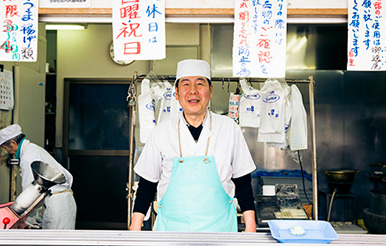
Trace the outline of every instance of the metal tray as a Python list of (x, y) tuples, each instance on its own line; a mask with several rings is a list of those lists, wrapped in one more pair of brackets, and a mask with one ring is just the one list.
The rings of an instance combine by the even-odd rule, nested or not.
[[(331, 225), (331, 224), (325, 221), (286, 220), (269, 220), (268, 223), (271, 233), (272, 237), (282, 243), (310, 243), (327, 244), (334, 240), (338, 239), (338, 235)], [(305, 231), (305, 235), (297, 236), (290, 234), (290, 228), (294, 226), (301, 226)]]

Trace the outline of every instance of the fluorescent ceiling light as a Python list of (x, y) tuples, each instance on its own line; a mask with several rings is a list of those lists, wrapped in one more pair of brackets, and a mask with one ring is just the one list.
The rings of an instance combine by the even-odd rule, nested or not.
[(82, 30), (86, 28), (85, 25), (77, 24), (46, 24), (45, 30)]

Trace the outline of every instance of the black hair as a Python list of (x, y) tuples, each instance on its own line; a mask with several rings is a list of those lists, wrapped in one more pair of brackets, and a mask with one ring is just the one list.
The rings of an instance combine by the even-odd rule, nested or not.
[[(178, 89), (178, 85), (180, 81), (180, 79), (178, 79), (175, 84), (175, 88), (176, 86)], [(205, 77), (207, 79), (209, 86), (210, 87), (212, 83), (211, 80)]]
[(22, 133), (17, 136), (14, 136), (16, 137), (10, 139), (3, 143), (3, 145), (10, 146), (11, 139), (12, 140), (13, 140), (18, 144), (20, 143), (23, 138), (25, 138), (25, 134)]

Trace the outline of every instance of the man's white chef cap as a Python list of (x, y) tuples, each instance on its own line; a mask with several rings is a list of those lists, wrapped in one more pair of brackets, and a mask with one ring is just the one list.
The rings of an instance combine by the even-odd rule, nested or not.
[(202, 60), (190, 59), (186, 59), (188, 60), (183, 60), (179, 62), (178, 62), (177, 66), (176, 81), (177, 82), (180, 78), (190, 76), (199, 76), (207, 78), (209, 80), (211, 79), (210, 72), (210, 67), (207, 61)]
[(16, 124), (14, 124), (0, 130), (0, 145), (1, 145), (7, 141), (21, 134), (22, 134), (20, 125)]

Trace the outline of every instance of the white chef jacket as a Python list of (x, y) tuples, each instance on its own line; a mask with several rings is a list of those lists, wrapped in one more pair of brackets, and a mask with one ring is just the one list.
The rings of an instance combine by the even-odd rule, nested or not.
[(234, 197), (235, 192), (235, 188), (231, 178), (238, 178), (254, 171), (256, 167), (250, 153), (247, 145), (240, 128), (233, 120), (225, 116), (212, 113), (212, 131), (210, 131), (210, 121), (209, 112), (208, 110), (203, 123), (203, 128), (197, 143), (193, 138), (188, 128), (182, 112), (178, 118), (163, 122), (154, 129), (139, 158), (134, 169), (138, 175), (147, 180), (154, 183), (158, 182), (157, 195), (158, 202), (162, 199), (168, 185), (172, 171), (173, 159), (180, 157), (177, 126), (179, 118), (180, 120), (181, 148), (183, 157), (202, 156), (206, 154), (207, 141), (210, 136), (208, 155), (214, 155), (220, 180), (225, 190), (230, 197)]
[[(284, 106), (287, 101), (287, 97), (289, 92), (281, 86), (279, 81), (275, 80), (267, 80), (261, 90), (262, 99), (261, 112), (260, 127), (258, 133), (258, 142), (264, 142), (285, 143), (285, 124), (286, 114), (287, 109), (287, 116), (291, 116), (289, 115), (290, 108)], [(289, 117), (287, 118), (289, 121)]]
[(73, 178), (71, 174), (52, 157), (49, 153), (39, 146), (26, 139), (22, 142), (20, 153), (20, 163), (23, 191), (34, 179), (30, 164), (35, 161), (41, 161), (53, 167), (63, 173), (66, 179), (65, 183), (56, 185), (50, 188), (53, 195), (45, 198), (44, 204), (45, 208), (43, 216), (43, 229), (75, 229), (76, 206), (74, 198), (71, 192), (67, 192), (57, 193), (59, 192), (71, 189)]

